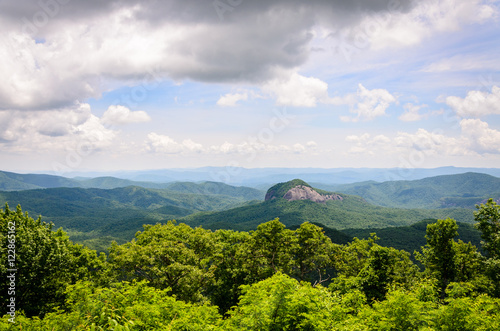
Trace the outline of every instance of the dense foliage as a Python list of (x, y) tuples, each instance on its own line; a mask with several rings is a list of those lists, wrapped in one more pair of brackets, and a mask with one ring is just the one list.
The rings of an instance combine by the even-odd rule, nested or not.
[[(425, 245), (415, 254), (422, 264), (422, 268), (412, 262), (409, 252), (379, 245), (375, 234), (366, 239), (356, 239), (346, 244), (334, 244), (317, 225), (305, 222), (292, 231), (277, 219), (261, 224), (254, 231), (210, 230), (171, 222), (147, 226), (129, 243), (112, 245), (108, 258), (97, 256), (95, 252), (71, 242), (62, 230), (52, 231), (51, 225), (23, 214), (19, 206), (15, 212), (7, 207), (0, 212), (1, 235), (0, 266), (3, 290), (7, 289), (9, 222), (15, 222), (16, 278), (16, 309), (15, 322), (8, 313), (0, 321), (0, 329), (7, 330), (334, 330), (500, 330), (500, 284), (497, 271), (500, 264), (498, 247), (500, 206), (490, 199), (475, 212), (476, 224), (482, 235), (486, 255), (482, 255), (473, 244), (456, 241), (457, 225), (454, 219), (443, 219), (427, 225)], [(11, 298), (4, 290), (1, 295), (3, 314), (7, 312), (5, 303)]]

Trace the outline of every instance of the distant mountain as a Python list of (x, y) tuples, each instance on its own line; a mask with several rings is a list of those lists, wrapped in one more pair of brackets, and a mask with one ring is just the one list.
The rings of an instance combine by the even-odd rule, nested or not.
[(69, 187), (79, 187), (78, 182), (74, 181), (74, 180), (59, 176), (48, 175), (42, 174), (20, 174), (9, 172), (0, 171), (0, 191), (7, 191), (24, 190), (40, 188)]
[[(207, 212), (190, 215), (178, 220), (194, 226), (200, 225), (204, 227), (213, 229), (222, 228), (245, 230), (255, 229), (258, 224), (277, 218), (287, 226), (298, 225), (306, 221), (320, 223), (335, 229), (358, 228), (375, 228), (408, 225), (429, 218), (442, 218), (451, 217), (464, 222), (472, 222), (473, 218), (472, 210), (456, 208), (452, 209), (425, 210), (419, 209), (402, 209), (382, 207), (371, 204), (361, 197), (340, 193), (329, 192), (315, 189), (303, 181), (298, 179), (278, 184), (271, 187), (266, 194), (266, 201), (219, 212)], [(318, 199), (318, 195), (323, 197), (325, 199)], [(293, 198), (293, 193), (298, 198)]]
[(347, 184), (372, 180), (380, 182), (399, 180), (415, 180), (433, 176), (457, 174), (468, 172), (474, 172), (488, 174), (499, 177), (500, 169), (492, 168), (471, 168), (443, 167), (428, 169), (384, 168), (333, 168), (329, 169), (321, 168), (249, 168), (234, 167), (229, 169), (225, 167), (202, 167), (204, 168), (166, 169), (135, 171), (129, 171), (98, 173), (94, 172), (90, 173), (80, 172), (67, 173), (66, 176), (77, 177), (75, 176), (92, 177), (110, 176), (137, 181), (160, 182), (189, 181), (194, 182), (211, 181), (222, 182), (232, 185), (253, 187), (266, 189), (278, 182), (286, 182), (298, 177), (310, 183), (335, 184)]
[[(337, 190), (344, 193), (357, 195), (362, 197), (367, 201), (374, 204), (382, 206), (400, 208), (425, 208), (429, 209), (438, 208), (452, 208), (456, 207), (473, 209), (475, 205), (484, 202), (490, 197), (496, 200), (500, 199), (500, 178), (485, 174), (468, 172), (469, 173), (431, 177), (419, 180), (409, 181), (392, 181), (380, 183), (373, 182), (358, 183), (333, 187)], [(332, 186), (324, 185), (323, 188), (332, 188)]]
[(258, 190), (253, 188), (245, 187), (239, 187), (233, 186), (218, 182), (204, 182), (200, 183), (184, 182), (175, 182), (165, 186), (168, 190), (181, 192), (186, 193), (202, 194), (215, 195), (224, 195), (243, 198), (247, 200), (263, 200), (265, 195), (264, 191)]
[(136, 181), (108, 176), (92, 178), (69, 178), (58, 176), (39, 174), (19, 174), (0, 171), (0, 191), (15, 191), (48, 188), (60, 188), (64, 187), (69, 188), (87, 188), (110, 189), (121, 188), (131, 186), (137, 186), (152, 189), (165, 189), (182, 193), (189, 193), (215, 195), (224, 195), (243, 198), (246, 200), (262, 200), (264, 197), (264, 192), (257, 189), (246, 187), (237, 187), (215, 182), (203, 182), (199, 183), (187, 182), (179, 182), (159, 183), (143, 181)]

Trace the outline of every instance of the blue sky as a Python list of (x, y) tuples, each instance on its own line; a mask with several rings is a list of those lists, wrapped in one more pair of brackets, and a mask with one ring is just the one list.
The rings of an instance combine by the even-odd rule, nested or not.
[(313, 1), (188, 0), (184, 1), (47, 1), (0, 2), (0, 53), (3, 59), (0, 68), (4, 80), (0, 84), (0, 170), (19, 171), (49, 171), (61, 174), (77, 171), (99, 171), (214, 166), (272, 167), (434, 167), (443, 166), (498, 167), (500, 159), (500, 2), (492, 0), (433, 0), (422, 2), (401, 0)]

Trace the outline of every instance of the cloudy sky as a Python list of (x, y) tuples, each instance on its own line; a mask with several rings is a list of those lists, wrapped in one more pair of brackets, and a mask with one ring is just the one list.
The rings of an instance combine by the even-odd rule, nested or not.
[(70, 171), (146, 169), (213, 166), (274, 167), (431, 167), (446, 166), (499, 167), (500, 160), (500, 0), (351, 0), (141, 0), (52, 0), (20, 1), (0, 0), (0, 171), (51, 171), (62, 174)]

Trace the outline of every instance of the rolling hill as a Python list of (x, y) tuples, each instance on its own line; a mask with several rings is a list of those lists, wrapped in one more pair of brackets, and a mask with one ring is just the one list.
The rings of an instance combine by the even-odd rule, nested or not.
[(173, 182), (163, 183), (143, 181), (136, 181), (108, 176), (91, 178), (69, 178), (58, 176), (39, 174), (20, 174), (0, 171), (0, 191), (16, 191), (47, 188), (86, 188), (109, 189), (122, 188), (130, 186), (136, 186), (151, 189), (157, 189), (174, 191), (184, 193), (190, 193), (210, 195), (226, 195), (230, 196), (243, 197), (248, 200), (259, 199), (264, 199), (264, 192), (260, 190), (248, 187), (233, 186), (218, 182), (202, 182), (198, 183), (190, 182)]
[[(46, 222), (53, 222), (56, 228), (63, 227), (70, 235), (73, 240), (83, 243), (87, 240), (95, 240), (105, 236), (108, 247), (112, 239), (122, 242), (132, 239), (136, 232), (142, 229), (143, 224), (153, 224), (166, 221), (202, 211), (210, 211), (223, 210), (250, 203), (256, 197), (264, 194), (257, 190), (245, 188), (222, 186), (208, 186), (213, 189), (212, 194), (182, 193), (189, 190), (176, 187), (177, 191), (171, 190), (148, 189), (143, 187), (133, 186), (112, 189), (56, 188), (0, 192), (0, 203), (7, 203), (12, 207), (20, 204), (24, 211), (28, 211), (30, 215), (35, 217), (41, 215)], [(190, 184), (190, 190), (208, 191), (207, 185), (202, 184)], [(214, 194), (219, 192), (227, 194)]]
[(379, 183), (373, 181), (339, 186), (319, 185), (321, 187), (327, 189), (334, 189), (339, 192), (361, 196), (367, 201), (380, 206), (398, 208), (424, 208), (428, 209), (445, 208), (454, 208), (454, 207), (474, 209), (475, 205), (483, 202), (491, 197), (497, 200), (500, 198), (500, 178), (485, 174), (469, 172), (463, 174), (447, 175), (431, 177), (418, 180), (408, 181), (391, 181)]
[[(341, 232), (349, 238), (356, 237), (362, 239), (369, 238), (371, 233), (375, 233), (380, 239), (376, 242), (382, 246), (393, 247), (400, 250), (403, 249), (413, 254), (413, 252), (426, 244), (426, 240), (425, 238), (427, 225), (436, 222), (435, 218), (427, 220), (423, 220), (408, 226), (398, 227), (393, 227), (373, 229), (346, 229)], [(480, 249), (481, 247), (481, 241), (480, 232), (471, 224), (457, 222), (459, 236), (455, 239), (459, 239), (465, 242), (470, 242)]]

